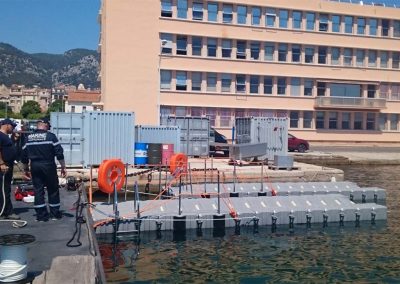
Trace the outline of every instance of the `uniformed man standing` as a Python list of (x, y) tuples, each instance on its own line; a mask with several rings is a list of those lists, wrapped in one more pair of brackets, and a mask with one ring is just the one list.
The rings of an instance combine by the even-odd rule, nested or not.
[[(62, 177), (66, 176), (65, 162), (62, 148), (55, 134), (48, 131), (51, 127), (50, 122), (47, 118), (42, 118), (37, 123), (37, 129), (31, 134), (27, 135), (26, 143), (23, 147), (21, 160), (24, 165), (25, 176), (31, 176), (34, 187), (35, 196), (34, 205), (37, 221), (48, 221), (49, 217), (54, 220), (61, 219), (62, 215), (60, 208), (59, 183), (58, 182), (57, 167), (55, 161), (55, 156), (61, 165), (61, 173)], [(47, 187), (48, 197), (48, 202), (50, 213), (47, 209), (44, 187)], [(30, 162), (30, 172), (29, 169), (29, 160)]]
[(10, 119), (6, 118), (0, 122), (0, 212), (1, 218), (10, 219), (16, 220), (21, 218), (19, 216), (13, 213), (13, 207), (11, 201), (11, 184), (12, 180), (13, 172), (14, 161), (16, 157), (16, 150), (14, 146), (12, 141), (9, 136), (13, 131), (17, 124)]

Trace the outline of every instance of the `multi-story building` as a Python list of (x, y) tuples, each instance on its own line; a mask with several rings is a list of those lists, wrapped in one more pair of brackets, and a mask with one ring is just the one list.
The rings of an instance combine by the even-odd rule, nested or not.
[(103, 0), (99, 18), (101, 25), (101, 36), (100, 40), (102, 101), (105, 110), (132, 111), (136, 112), (136, 121), (141, 124), (157, 124), (161, 115), (208, 116), (213, 126), (225, 133), (230, 133), (234, 117), (253, 116), (286, 116), (290, 118), (290, 132), (312, 141), (349, 141), (398, 142), (400, 137), (400, 8), (369, 5), (361, 0), (357, 4), (318, 0), (150, 0), (135, 2), (128, 0)]
[(68, 92), (68, 99), (65, 104), (65, 112), (80, 113), (87, 111), (92, 111), (101, 110), (103, 106), (99, 105), (101, 95), (99, 91), (76, 90), (78, 91), (74, 91)]

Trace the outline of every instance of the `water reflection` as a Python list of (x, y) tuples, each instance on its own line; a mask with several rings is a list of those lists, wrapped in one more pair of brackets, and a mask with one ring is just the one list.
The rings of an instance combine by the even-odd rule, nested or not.
[(276, 232), (271, 232), (271, 227), (259, 226), (259, 233), (254, 234), (252, 226), (242, 227), (240, 235), (236, 235), (233, 228), (228, 229), (224, 237), (214, 238), (211, 230), (204, 230), (201, 237), (197, 236), (196, 231), (188, 231), (185, 240), (177, 242), (173, 240), (172, 232), (163, 232), (160, 237), (154, 232), (142, 234), (139, 254), (137, 242), (121, 239), (115, 248), (111, 239), (103, 238), (99, 240), (105, 266), (107, 278), (110, 283), (251, 283), (342, 283), (347, 282), (400, 283), (400, 238), (399, 179), (398, 172), (400, 167), (343, 166), (346, 180), (355, 182), (364, 187), (379, 187), (387, 189), (388, 222), (378, 222), (374, 225), (363, 221), (358, 228), (354, 223), (345, 223), (341, 228), (338, 223), (330, 224), (324, 229), (321, 224), (313, 224), (310, 229), (303, 225), (296, 225), (293, 230), (286, 226), (278, 226)]

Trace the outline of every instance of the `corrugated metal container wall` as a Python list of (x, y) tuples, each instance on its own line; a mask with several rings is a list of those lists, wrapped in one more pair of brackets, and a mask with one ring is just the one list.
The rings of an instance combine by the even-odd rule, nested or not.
[(166, 121), (168, 126), (179, 126), (181, 130), (180, 141), (181, 143), (180, 148), (180, 152), (182, 152), (189, 156), (209, 156), (209, 147), (210, 123), (208, 117), (168, 117)]
[(177, 126), (160, 126), (140, 125), (136, 125), (135, 128), (135, 142), (148, 143), (174, 144), (174, 149), (179, 150), (181, 145), (180, 139), (181, 133), (181, 129)]
[(236, 118), (235, 123), (235, 136), (237, 144), (250, 143), (268, 143), (267, 152), (267, 156), (268, 160), (273, 160), (275, 155), (287, 155), (288, 147), (288, 118), (253, 117), (247, 117), (243, 118)]
[(64, 150), (64, 155), (65, 161), (67, 166), (78, 166), (82, 165), (83, 161), (82, 140), (82, 114), (78, 113), (74, 113), (52, 112), (50, 117), (52, 128), (50, 131), (54, 133), (58, 138), (60, 143)]
[(104, 159), (115, 158), (119, 158), (125, 163), (133, 164), (134, 158), (134, 113), (128, 112), (105, 112), (96, 111), (92, 112), (87, 112), (83, 113), (83, 146), (84, 166), (91, 165), (99, 165)]

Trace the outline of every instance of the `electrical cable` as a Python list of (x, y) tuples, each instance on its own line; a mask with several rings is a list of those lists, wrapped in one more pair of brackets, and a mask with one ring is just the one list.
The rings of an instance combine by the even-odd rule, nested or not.
[[(75, 217), (75, 230), (71, 239), (67, 242), (66, 246), (69, 247), (78, 247), (82, 245), (81, 240), (80, 242), (82, 224), (86, 223), (86, 221), (82, 213), (84, 208), (86, 204), (85, 203), (81, 203), (81, 196), (82, 192), (79, 188), (78, 199), (76, 203)], [(76, 241), (76, 244), (72, 244), (72, 243), (77, 235)]]

